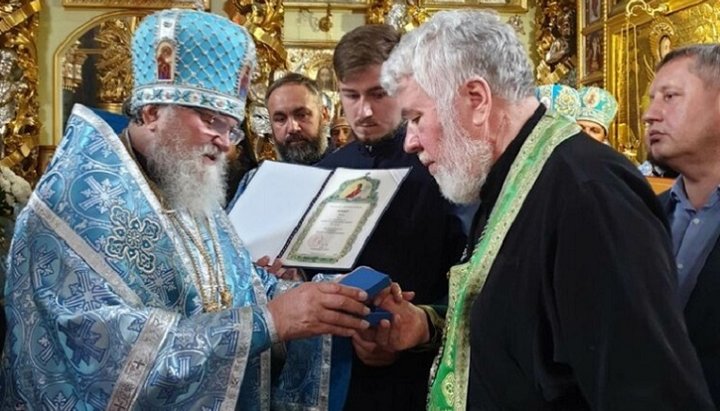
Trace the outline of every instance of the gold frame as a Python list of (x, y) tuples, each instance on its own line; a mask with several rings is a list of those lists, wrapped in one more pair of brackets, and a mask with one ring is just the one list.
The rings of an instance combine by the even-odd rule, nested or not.
[[(576, 9), (577, 23), (576, 29), (577, 37), (576, 50), (577, 48), (577, 86), (583, 85), (603, 83), (604, 75), (607, 65), (607, 54), (608, 50), (607, 37), (607, 32), (605, 29), (605, 24), (607, 17), (608, 0), (600, 0), (600, 17), (589, 25), (586, 22), (586, 3), (591, 0), (578, 0)], [(600, 43), (602, 50), (601, 65), (601, 69), (590, 73), (586, 71), (586, 57), (588, 37), (596, 34), (601, 31), (602, 38)]]
[(295, 40), (291, 41), (284, 41), (283, 44), (286, 48), (297, 48), (320, 49), (334, 49), (337, 44), (337, 41), (300, 41)]
[[(63, 7), (103, 8), (143, 9), (163, 9), (176, 7), (185, 8), (194, 8), (195, 4), (192, 2), (174, 0), (93, 0), (62, 0)], [(210, 10), (210, 0), (203, 0), (203, 5), (205, 10)]]
[(577, 19), (578, 27), (577, 32), (580, 33), (586, 31), (593, 31), (599, 27), (602, 26), (606, 16), (605, 11), (606, 7), (605, 7), (607, 0), (599, 0), (600, 12), (599, 18), (592, 22), (588, 22), (586, 18), (586, 3), (593, 0), (577, 0)]
[(328, 2), (316, 1), (318, 2), (310, 1), (300, 1), (296, 2), (284, 0), (283, 3), (283, 8), (293, 10), (300, 9), (317, 10), (321, 9), (324, 10), (330, 8), (330, 10), (365, 10), (369, 8), (371, 4), (371, 0), (361, 0), (348, 3), (342, 2)]
[[(339, 111), (341, 111), (340, 97), (337, 78), (336, 78), (332, 60), (335, 47), (337, 43), (333, 41), (304, 42), (295, 41), (286, 43), (285, 47), (288, 52), (287, 64), (288, 70), (292, 71), (295, 67), (291, 59), (295, 55), (294, 50), (300, 50), (300, 56), (305, 55), (309, 59), (299, 62), (304, 66), (300, 73), (316, 81), (321, 91), (329, 98), (332, 103), (329, 107), (329, 114), (332, 118)], [(329, 68), (332, 74), (332, 81), (325, 83), (318, 81), (318, 72), (322, 67)]]
[[(583, 84), (597, 82), (597, 80), (603, 78), (606, 67), (607, 59), (606, 55), (607, 51), (607, 45), (605, 41), (605, 36), (604, 29), (601, 25), (599, 28), (595, 28), (592, 30), (587, 29), (578, 37), (582, 44), (578, 46), (578, 83)], [(601, 67), (597, 70), (590, 72), (587, 69), (587, 54), (588, 48), (587, 46), (591, 36), (595, 36), (599, 34), (601, 50), (600, 63)]]
[(74, 29), (63, 41), (58, 47), (53, 54), (53, 77), (52, 81), (53, 87), (52, 99), (53, 105), (53, 128), (52, 137), (54, 145), (58, 145), (64, 133), (63, 124), (62, 74), (61, 59), (70, 46), (86, 32), (106, 20), (119, 17), (131, 17), (149, 13), (149, 10), (137, 11), (139, 10), (123, 10), (108, 13), (97, 16), (80, 26)]
[(492, 9), (504, 13), (519, 13), (528, 11), (528, 4), (527, 0), (508, 0), (510, 3), (483, 3), (482, 0), (469, 0), (473, 2), (470, 2), (463, 0), (443, 1), (438, 3), (437, 0), (420, 0), (420, 6), (426, 9), (430, 12), (441, 10), (464, 8), (485, 9)]
[[(333, 41), (316, 41), (312, 42), (290, 41), (283, 44), (288, 53), (288, 59), (287, 64), (289, 71), (291, 67), (291, 63), (289, 59), (292, 53), (291, 51), (297, 49), (316, 50), (319, 52), (328, 52), (331, 60), (336, 45), (337, 43)], [(314, 80), (316, 73), (306, 70), (300, 73)], [(312, 69), (316, 67), (312, 64), (309, 68)]]
[(613, 4), (608, 4), (608, 16), (614, 16), (620, 14), (624, 14), (625, 10), (626, 7), (629, 0), (613, 0)]

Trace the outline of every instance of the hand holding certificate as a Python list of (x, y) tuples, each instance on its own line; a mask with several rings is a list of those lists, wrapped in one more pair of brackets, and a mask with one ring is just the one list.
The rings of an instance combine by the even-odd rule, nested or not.
[(281, 257), (288, 266), (341, 269), (351, 268), (365, 243), (405, 177), (409, 169), (384, 169), (364, 170), (339, 168), (330, 170), (279, 162), (265, 161), (257, 172), (229, 215), (240, 237), (255, 259), (267, 255)]

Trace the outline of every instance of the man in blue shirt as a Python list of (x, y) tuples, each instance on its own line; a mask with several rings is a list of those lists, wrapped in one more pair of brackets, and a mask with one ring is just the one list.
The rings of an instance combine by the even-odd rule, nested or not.
[(690, 339), (695, 347), (715, 404), (720, 404), (720, 328), (716, 327), (720, 319), (720, 305), (716, 296), (720, 293), (720, 189), (720, 132), (717, 127), (720, 122), (720, 46), (709, 44), (681, 48), (668, 53), (659, 64), (650, 91), (651, 103), (643, 118), (647, 125), (646, 141), (651, 156), (681, 173), (671, 190), (661, 194), (660, 198), (670, 223), (678, 273), (678, 300), (683, 309)]

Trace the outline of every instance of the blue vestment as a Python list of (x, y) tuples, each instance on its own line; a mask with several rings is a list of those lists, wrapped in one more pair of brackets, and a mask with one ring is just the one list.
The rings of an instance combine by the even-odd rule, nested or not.
[[(298, 409), (327, 409), (331, 342), (329, 336), (285, 343), (285, 363), (278, 376), (271, 381), (271, 346), (278, 341), (266, 302), (290, 286), (254, 266), (223, 211), (219, 207), (207, 221), (207, 228), (200, 234), (210, 258), (224, 267), (225, 281), (232, 294), (233, 308), (214, 312), (205, 312), (198, 292), (195, 251), (186, 243), (127, 148), (101, 117), (78, 105), (69, 120), (66, 132), (54, 158), (18, 220), (11, 248), (5, 293), (8, 328), (0, 378), (0, 408), (91, 410), (110, 409), (235, 410)], [(217, 246), (206, 246), (212, 236)]]

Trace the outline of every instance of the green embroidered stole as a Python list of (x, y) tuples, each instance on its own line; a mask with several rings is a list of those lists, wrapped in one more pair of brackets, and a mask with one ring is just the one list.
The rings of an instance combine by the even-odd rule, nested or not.
[(480, 292), (490, 270), (507, 234), (532, 187), (554, 149), (562, 142), (580, 131), (577, 124), (556, 114), (550, 113), (544, 115), (524, 143), (507, 176), (496, 204), (491, 213), (485, 228), (469, 262), (450, 268), (449, 301), (443, 347), (437, 358), (431, 374), (428, 410), (466, 410), (470, 353), (469, 326), (470, 307), (475, 298)]

